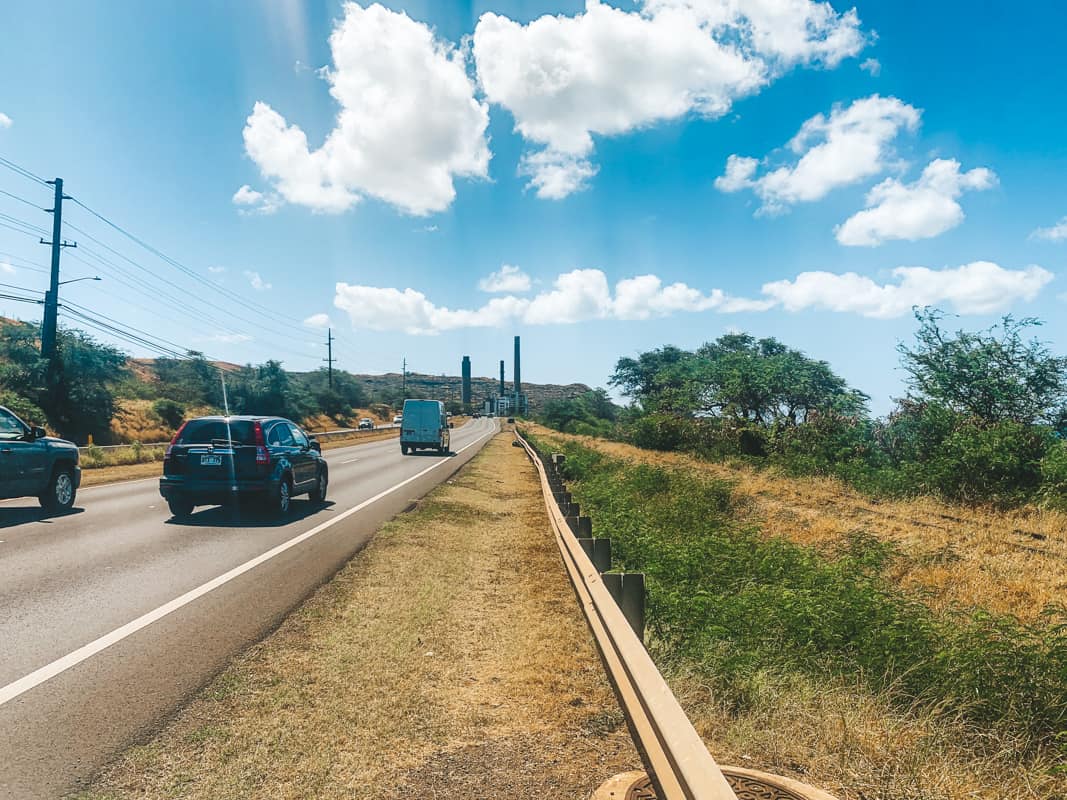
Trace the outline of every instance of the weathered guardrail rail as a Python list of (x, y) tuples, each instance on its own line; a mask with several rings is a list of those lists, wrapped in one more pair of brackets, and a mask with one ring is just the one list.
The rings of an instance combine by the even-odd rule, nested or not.
[(592, 537), (592, 520), (579, 514), (580, 509), (567, 492), (559, 468), (563, 456), (555, 456), (546, 464), (537, 449), (516, 430), (515, 435), (538, 471), (549, 517), (565, 567), (648, 773), (628, 772), (607, 781), (593, 797), (601, 800), (833, 800), (833, 796), (805, 784), (784, 777), (737, 767), (719, 767), (644, 647), (644, 575), (608, 573), (611, 563), (609, 541)]

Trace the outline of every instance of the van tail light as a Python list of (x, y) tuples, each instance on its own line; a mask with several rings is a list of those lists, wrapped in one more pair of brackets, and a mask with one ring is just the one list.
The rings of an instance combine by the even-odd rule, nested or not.
[(171, 441), (166, 448), (164, 456), (165, 461), (170, 458), (172, 449), (176, 443), (180, 440), (183, 431), (188, 423), (185, 420), (175, 433)]
[(253, 421), (253, 432), (256, 449), (256, 464), (270, 464), (270, 454), (265, 445), (262, 426), (259, 421)]

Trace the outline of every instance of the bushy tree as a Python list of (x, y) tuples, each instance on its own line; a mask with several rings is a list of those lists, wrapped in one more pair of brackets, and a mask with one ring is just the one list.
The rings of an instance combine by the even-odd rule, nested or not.
[(1026, 333), (1042, 323), (1036, 319), (1005, 316), (1000, 323), (983, 331), (947, 333), (940, 326), (947, 314), (928, 308), (915, 311), (919, 326), (914, 346), (900, 344), (899, 348), (913, 398), (940, 404), (954, 411), (990, 423), (1009, 421), (1027, 424), (1040, 423), (1062, 426), (1067, 417), (1067, 358), (1052, 355), (1046, 344), (1034, 338), (1026, 338)]

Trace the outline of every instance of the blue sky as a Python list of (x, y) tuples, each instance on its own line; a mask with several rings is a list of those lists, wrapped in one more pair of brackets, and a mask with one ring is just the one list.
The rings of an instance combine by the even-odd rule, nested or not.
[[(1067, 11), (1060, 3), (986, 4), (955, 2), (735, 3), (724, 0), (645, 0), (641, 2), (388, 2), (377, 8), (331, 2), (6, 3), (0, 13), (0, 45), (8, 65), (0, 78), (0, 155), (44, 178), (64, 177), (68, 193), (198, 274), (196, 282), (70, 202), (64, 218), (103, 244), (66, 229), (80, 249), (64, 253), (64, 278), (99, 274), (104, 280), (63, 287), (63, 298), (176, 344), (240, 362), (279, 358), (292, 369), (312, 369), (325, 354), (319, 314), (334, 324), (338, 365), (355, 372), (397, 371), (403, 357), (414, 371), (457, 374), (461, 355), (471, 354), (476, 374), (493, 375), (514, 334), (523, 334), (525, 380), (604, 385), (617, 358), (665, 344), (693, 347), (733, 329), (777, 338), (831, 364), (884, 414), (903, 389), (894, 345), (912, 337), (911, 304), (929, 302), (960, 313), (960, 327), (987, 326), (1004, 312), (1046, 319), (1042, 335), (1063, 353), (1067, 199), (1067, 112), (1061, 38)], [(43, 292), (48, 253), (33, 236), (0, 226), (0, 283)], [(0, 189), (48, 208), (45, 187), (0, 167)], [(49, 228), (48, 214), (0, 194), (0, 214)], [(511, 289), (491, 294), (478, 287), (507, 264)], [(28, 319), (39, 313), (31, 306), (0, 299), (0, 312)], [(253, 303), (255, 312), (210, 288), (213, 281)]]

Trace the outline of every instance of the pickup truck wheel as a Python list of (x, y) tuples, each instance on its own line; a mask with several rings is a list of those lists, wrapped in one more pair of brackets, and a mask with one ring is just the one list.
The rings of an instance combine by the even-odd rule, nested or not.
[(273, 495), (270, 511), (278, 518), (283, 518), (288, 515), (291, 504), (291, 485), (287, 477), (281, 480)]
[(39, 496), (39, 501), (42, 507), (49, 513), (60, 513), (68, 511), (73, 507), (76, 493), (72, 471), (61, 467), (54, 472), (43, 494)]
[(320, 503), (324, 501), (326, 497), (328, 485), (328, 477), (325, 470), (320, 470), (315, 487), (309, 493), (309, 498), (311, 502)]
[(189, 499), (182, 497), (172, 497), (167, 499), (167, 505), (173, 517), (180, 518), (187, 517), (192, 514), (195, 506)]

